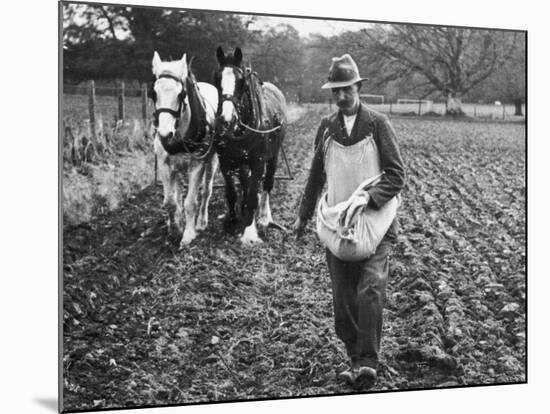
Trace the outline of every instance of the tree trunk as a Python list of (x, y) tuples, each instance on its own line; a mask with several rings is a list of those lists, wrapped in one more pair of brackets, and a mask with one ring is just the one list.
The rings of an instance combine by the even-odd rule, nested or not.
[(446, 115), (453, 116), (465, 116), (465, 114), (462, 109), (462, 105), (461, 98), (455, 94), (450, 92), (447, 96)]
[(522, 99), (516, 99), (514, 100), (515, 108), (515, 114), (513, 115), (519, 116), (523, 116), (522, 109)]

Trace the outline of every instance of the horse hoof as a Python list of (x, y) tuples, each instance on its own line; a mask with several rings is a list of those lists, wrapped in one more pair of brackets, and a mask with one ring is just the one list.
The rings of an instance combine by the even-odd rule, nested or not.
[(206, 221), (199, 220), (196, 225), (195, 227), (197, 231), (203, 231), (207, 228), (208, 222)]
[(187, 242), (185, 242), (182, 240), (179, 245), (178, 250), (178, 251), (182, 251), (189, 247), (191, 241)]
[(185, 235), (185, 233), (181, 240), (179, 248), (180, 248), (180, 250), (185, 248), (191, 244), (192, 242), (196, 237), (196, 236)]
[(243, 236), (240, 238), (240, 242), (245, 245), (250, 246), (251, 246), (263, 243), (263, 239), (262, 241), (259, 237), (255, 238), (251, 238)]

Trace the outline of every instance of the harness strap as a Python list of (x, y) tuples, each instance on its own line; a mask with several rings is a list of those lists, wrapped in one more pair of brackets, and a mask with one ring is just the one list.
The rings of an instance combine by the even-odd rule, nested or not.
[[(158, 118), (158, 115), (161, 113), (168, 113), (174, 117), (177, 118), (180, 116), (182, 104), (180, 102), (180, 105), (177, 110), (175, 110), (168, 108), (160, 108), (156, 110), (155, 110), (153, 114), (155, 118)], [(185, 103), (183, 106), (185, 107)]]
[(161, 73), (157, 78), (157, 79), (162, 78), (167, 78), (172, 79), (179, 83), (183, 85), (183, 81), (178, 77), (169, 73), (163, 72), (165, 73)]
[[(210, 156), (214, 148), (214, 139), (207, 122), (206, 115), (206, 102), (198, 89), (198, 85), (193, 75), (190, 71), (186, 79), (186, 84), (183, 84), (182, 97), (180, 101), (180, 106), (177, 111), (166, 108), (160, 108), (154, 112), (156, 119), (160, 113), (164, 112), (169, 113), (176, 118), (176, 122), (179, 123), (181, 117), (187, 106), (184, 101), (186, 90), (188, 96), (189, 106), (191, 110), (191, 117), (188, 129), (183, 137), (176, 131), (180, 138), (170, 142), (165, 138), (159, 137), (164, 148), (170, 155), (174, 155), (178, 153), (189, 153), (191, 157), (197, 160), (202, 160)], [(177, 78), (169, 74), (164, 74), (159, 76), (170, 78), (177, 80)], [(208, 137), (207, 141), (204, 137)]]
[(260, 91), (257, 90), (256, 84), (253, 79), (254, 72), (250, 69), (251, 70), (246, 70), (246, 76), (252, 107), (254, 127), (253, 129), (257, 129), (261, 126), (262, 122), (262, 98), (260, 95)]
[(273, 128), (266, 130), (261, 130), (253, 128), (243, 123), (239, 120), (240, 125), (249, 130), (256, 133), (265, 134), (275, 131), (281, 127), (281, 125), (279, 125)]
[[(264, 101), (261, 90), (259, 89), (263, 83), (256, 72), (251, 70), (250, 68), (246, 68), (245, 73), (245, 81), (248, 91), (252, 122), (252, 126), (245, 124), (242, 120), (240, 114), (238, 117), (238, 124), (249, 131), (259, 134), (267, 134), (275, 131), (281, 128), (281, 124), (269, 129), (261, 129), (263, 125)], [(237, 109), (240, 105), (236, 101), (236, 95), (222, 94), (220, 95), (221, 101), (219, 102), (229, 101), (233, 103)], [(227, 137), (233, 141), (240, 141), (249, 137), (245, 135), (239, 137), (232, 135)], [(218, 108), (218, 115), (221, 111), (221, 104)], [(246, 92), (243, 95), (244, 98)]]
[(191, 108), (192, 114), (189, 128), (184, 138), (194, 142), (203, 140), (202, 139), (206, 136), (208, 123), (207, 119), (206, 102), (198, 89), (198, 85), (192, 73), (190, 72), (187, 78), (189, 94), (189, 104)]

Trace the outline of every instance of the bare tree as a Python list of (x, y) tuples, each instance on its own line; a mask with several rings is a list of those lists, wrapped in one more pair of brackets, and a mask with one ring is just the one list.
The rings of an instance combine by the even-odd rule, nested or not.
[(521, 32), (518, 36), (518, 42), (512, 53), (508, 57), (505, 63), (499, 67), (493, 76), (486, 82), (485, 89), (486, 95), (493, 95), (495, 98), (505, 102), (513, 102), (515, 106), (515, 116), (523, 116), (522, 105), (525, 101), (526, 91), (526, 34)]
[(462, 115), (461, 102), (463, 95), (483, 82), (503, 63), (516, 44), (516, 33), (492, 30), (412, 25), (375, 25), (372, 29), (364, 31), (369, 40), (371, 49), (378, 57), (380, 77), (377, 82), (387, 82), (399, 79), (416, 79), (415, 86), (425, 97), (435, 93), (447, 98), (447, 115)]

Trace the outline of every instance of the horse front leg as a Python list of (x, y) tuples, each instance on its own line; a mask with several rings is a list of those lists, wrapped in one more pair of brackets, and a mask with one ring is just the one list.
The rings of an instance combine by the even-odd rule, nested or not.
[(264, 165), (261, 159), (251, 167), (250, 176), (243, 211), (243, 221), (244, 231), (240, 239), (243, 244), (251, 245), (259, 243), (263, 241), (259, 238), (256, 225), (255, 214), (258, 207), (258, 192)]
[(155, 150), (158, 160), (158, 172), (163, 188), (163, 199), (162, 206), (164, 209), (167, 216), (167, 225), (169, 232), (174, 222), (174, 217), (176, 209), (176, 200), (174, 194), (174, 174), (172, 169), (169, 155), (160, 147), (160, 143), (155, 142)]
[(202, 185), (202, 193), (201, 202), (199, 210), (199, 215), (197, 219), (196, 229), (199, 231), (206, 229), (208, 222), (208, 208), (213, 188), (214, 179), (219, 163), (218, 157), (215, 152), (212, 157), (207, 161), (204, 170)]
[(270, 205), (270, 194), (273, 188), (278, 159), (278, 151), (276, 151), (274, 156), (267, 161), (266, 166), (266, 171), (264, 180), (263, 185), (263, 190), (260, 197), (260, 201), (258, 217), (258, 224), (263, 227), (267, 227), (274, 222), (273, 221)]
[(230, 234), (234, 234), (237, 226), (237, 217), (235, 207), (237, 195), (232, 175), (230, 162), (221, 155), (219, 159), (220, 163), (220, 167), (225, 183), (225, 191), (228, 211), (224, 219), (224, 231)]
[[(239, 169), (238, 175), (240, 186), (240, 206), (241, 218), (243, 217), (248, 195), (249, 187), (249, 171), (246, 165), (241, 165)], [(244, 225), (244, 222), (240, 224)], [(241, 230), (244, 228), (242, 226)]]
[(191, 160), (188, 169), (188, 191), (184, 201), (185, 223), (185, 228), (182, 239), (180, 244), (180, 248), (183, 248), (191, 243), (196, 237), (196, 219), (199, 212), (199, 202), (198, 204), (199, 191), (202, 181), (205, 166), (204, 163)]

